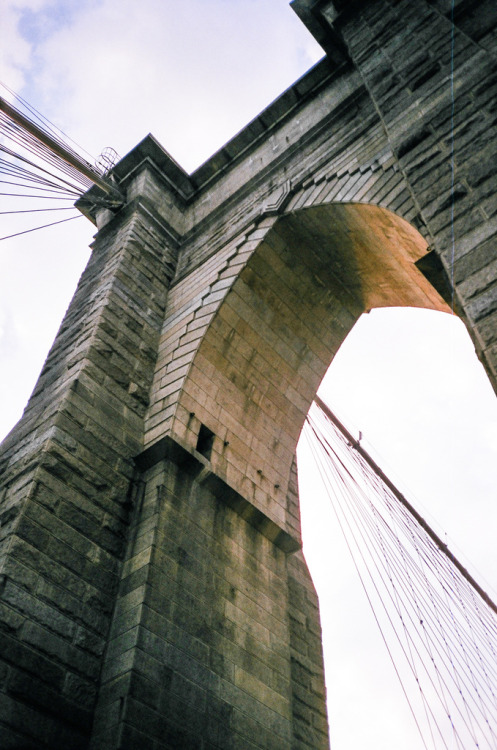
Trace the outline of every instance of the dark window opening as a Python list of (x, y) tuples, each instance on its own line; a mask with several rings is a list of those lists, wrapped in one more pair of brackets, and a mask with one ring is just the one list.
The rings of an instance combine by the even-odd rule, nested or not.
[(205, 426), (206, 425), (201, 424), (198, 436), (196, 450), (207, 459), (210, 460), (211, 456), (214, 438), (214, 433)]

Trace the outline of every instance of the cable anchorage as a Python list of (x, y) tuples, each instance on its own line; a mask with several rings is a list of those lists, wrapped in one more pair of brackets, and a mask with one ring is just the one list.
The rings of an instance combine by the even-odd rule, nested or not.
[[(0, 96), (0, 130), (5, 137), (23, 150), (34, 155), (43, 164), (37, 163), (14, 150), (3, 145), (1, 149), (9, 158), (2, 160), (2, 171), (7, 174), (15, 173), (23, 187), (37, 185), (39, 190), (44, 182), (62, 194), (80, 197), (93, 185), (98, 186), (105, 196), (103, 202), (107, 207), (115, 209), (120, 207), (125, 203), (125, 198), (109, 174), (118, 157), (115, 151), (109, 148), (104, 149), (96, 168), (84, 159), (58, 136), (42, 128)], [(20, 168), (16, 161), (20, 161), (24, 165)]]

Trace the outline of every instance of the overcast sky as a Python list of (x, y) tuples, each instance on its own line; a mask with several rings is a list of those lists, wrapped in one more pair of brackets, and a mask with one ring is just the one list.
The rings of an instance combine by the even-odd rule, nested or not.
[[(1, 0), (1, 79), (95, 156), (108, 144), (124, 155), (150, 131), (187, 171), (192, 171), (318, 60), (323, 54), (284, 0), (77, 0)], [(421, 310), (377, 310), (362, 318), (339, 351), (320, 392), (352, 431), (362, 430), (365, 447), (381, 456), (387, 472), (406, 490), (411, 490), (422, 513), (435, 523), (437, 530), (484, 581), (484, 588), (497, 588), (495, 541), (497, 466), (497, 403), (462, 323), (453, 316)], [(360, 586), (350, 578), (336, 529), (328, 523), (327, 502), (315, 489), (305, 464), (301, 467), (307, 555), (321, 599), (327, 664), (332, 745), (335, 750), (358, 750), (364, 748), (417, 750), (423, 746), (402, 703), (395, 703), (399, 693), (383, 647), (375, 634), (373, 619), (362, 608)], [(20, 416), (87, 259), (93, 228), (84, 218), (0, 243), (0, 436), (6, 434)], [(46, 222), (33, 215), (3, 221), (0, 236)]]

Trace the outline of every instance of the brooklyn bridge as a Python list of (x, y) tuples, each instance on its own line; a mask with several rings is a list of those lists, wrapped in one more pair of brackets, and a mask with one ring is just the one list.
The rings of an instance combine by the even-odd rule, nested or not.
[(9, 749), (123, 750), (329, 748), (329, 739), (318, 601), (302, 551), (296, 448), (300, 435), (308, 445), (385, 643), (423, 748), (497, 748), (496, 608), (491, 598), (417, 510), (315, 394), (332, 360), (363, 313), (383, 307), (416, 307), (460, 316), (494, 390), (497, 350), (495, 241), (497, 231), (495, 190), (496, 8), (489, 2), (430, 0), (293, 0), (293, 9), (327, 55), (190, 175), (149, 134), (122, 159), (107, 152), (97, 167), (87, 161), (70, 143), (11, 93), (1, 100), (2, 173), (25, 194), (66, 199), (96, 228), (91, 256), (21, 419), (3, 442), (0, 463), (1, 666), (0, 745)]

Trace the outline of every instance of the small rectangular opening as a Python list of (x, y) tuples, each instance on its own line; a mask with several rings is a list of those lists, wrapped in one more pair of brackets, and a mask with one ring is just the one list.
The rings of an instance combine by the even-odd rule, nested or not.
[(197, 441), (196, 450), (207, 459), (210, 460), (211, 456), (214, 438), (214, 433), (205, 426), (201, 423)]

